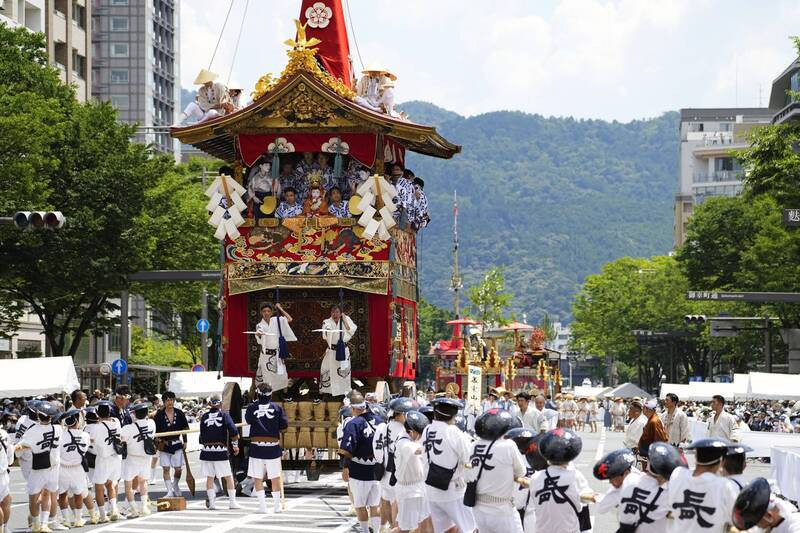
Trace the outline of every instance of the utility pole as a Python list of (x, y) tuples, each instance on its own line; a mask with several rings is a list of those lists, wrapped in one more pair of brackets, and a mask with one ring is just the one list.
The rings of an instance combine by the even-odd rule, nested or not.
[[(202, 361), (204, 368), (208, 369), (208, 327), (201, 334), (201, 347)], [(207, 321), (208, 319), (208, 292), (205, 286), (202, 290), (201, 303), (201, 318)]]
[(768, 373), (772, 373), (772, 365), (771, 342), (771, 324), (769, 316), (764, 317), (765, 322), (764, 339), (765, 362)]
[[(130, 344), (129, 321), (129, 290), (122, 290), (120, 298), (120, 358), (128, 363)], [(121, 383), (127, 384), (127, 373), (121, 377)]]
[(463, 286), (461, 277), (459, 272), (458, 249), (459, 245), (458, 240), (457, 224), (458, 214), (457, 191), (454, 191), (454, 208), (453, 245), (453, 257), (454, 263), (450, 289), (454, 292), (454, 307), (455, 317), (460, 319), (460, 290)]

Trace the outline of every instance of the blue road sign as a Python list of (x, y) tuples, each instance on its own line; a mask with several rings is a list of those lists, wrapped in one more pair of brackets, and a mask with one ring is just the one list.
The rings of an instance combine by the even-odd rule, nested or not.
[(120, 376), (125, 374), (127, 370), (127, 363), (122, 359), (115, 359), (111, 364), (112, 373), (116, 376)]
[(196, 364), (191, 367), (191, 371), (194, 372), (203, 372), (205, 371), (205, 367), (201, 364)]
[(207, 332), (209, 329), (209, 321), (206, 319), (199, 319), (196, 324), (196, 328), (198, 332), (203, 333)]

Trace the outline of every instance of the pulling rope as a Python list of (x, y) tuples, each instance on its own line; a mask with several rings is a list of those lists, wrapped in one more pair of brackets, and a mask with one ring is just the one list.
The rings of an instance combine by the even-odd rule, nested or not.
[(234, 0), (231, 0), (220, 34), (210, 61), (209, 64), (208, 70), (210, 70), (214, 60), (223, 35), (226, 26), (233, 6)]
[(226, 86), (229, 85), (236, 58), (237, 55), (241, 37), (243, 32), (243, 28), (246, 18), (247, 11), (249, 3), (249, 0), (246, 0), (245, 6), (239, 31), (237, 38), (233, 55), (231, 62), (231, 66), (227, 77)]
[(364, 63), (362, 59), (358, 45), (356, 36), (355, 31), (353, 25), (349, 7), (349, 1), (345, 0), (345, 5), (349, 22), (351, 33), (353, 37), (353, 42), (356, 49), (358, 58), (361, 65), (361, 69), (364, 70)]

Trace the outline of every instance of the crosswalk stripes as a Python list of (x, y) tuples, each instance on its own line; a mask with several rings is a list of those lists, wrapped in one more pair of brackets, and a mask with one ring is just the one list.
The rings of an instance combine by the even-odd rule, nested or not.
[[(345, 486), (341, 483), (336, 484), (324, 483), (289, 485), (285, 488), (286, 497), (286, 510), (278, 514), (257, 514), (258, 504), (255, 498), (242, 497), (237, 500), (243, 509), (230, 511), (227, 507), (227, 498), (221, 496), (217, 501), (216, 510), (210, 511), (205, 508), (205, 502), (197, 500), (188, 502), (187, 510), (178, 512), (162, 512), (131, 520), (124, 520), (92, 529), (92, 533), (177, 533), (186, 532), (211, 533), (262, 531), (285, 533), (325, 531), (329, 533), (344, 533), (358, 530), (356, 519), (347, 515), (350, 505)], [(272, 503), (268, 500), (270, 511)]]

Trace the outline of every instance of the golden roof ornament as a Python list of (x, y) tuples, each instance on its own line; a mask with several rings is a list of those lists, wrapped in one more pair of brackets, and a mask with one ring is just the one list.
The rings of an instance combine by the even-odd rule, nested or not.
[(353, 100), (357, 94), (340, 79), (336, 79), (327, 72), (321, 69), (315, 57), (317, 51), (315, 47), (323, 41), (316, 38), (306, 39), (306, 25), (302, 24), (295, 18), (295, 24), (297, 31), (297, 39), (288, 39), (283, 43), (291, 48), (286, 52), (289, 60), (279, 78), (275, 79), (271, 73), (266, 74), (257, 81), (255, 88), (251, 95), (254, 101), (271, 91), (276, 86), (298, 72), (303, 71), (310, 73), (330, 89), (348, 100)]

